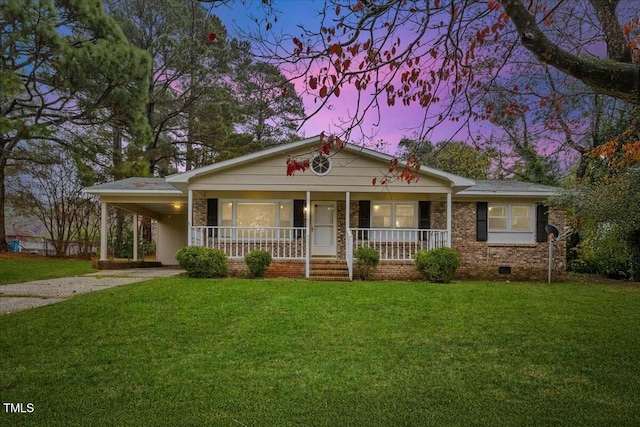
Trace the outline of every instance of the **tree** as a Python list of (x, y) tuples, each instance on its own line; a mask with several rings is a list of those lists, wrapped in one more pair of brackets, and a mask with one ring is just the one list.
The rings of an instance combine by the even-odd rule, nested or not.
[(407, 159), (413, 156), (419, 163), (430, 167), (473, 179), (489, 179), (491, 164), (491, 157), (486, 153), (461, 141), (442, 141), (434, 145), (430, 141), (420, 142), (406, 138), (403, 138), (398, 145), (400, 152), (400, 156)]
[(81, 194), (85, 182), (81, 177), (75, 160), (58, 145), (43, 143), (32, 149), (39, 159), (39, 163), (31, 164), (10, 180), (10, 190), (8, 198), (15, 211), (24, 216), (37, 218), (44, 226), (52, 240), (57, 256), (65, 256), (71, 243), (81, 239), (85, 242), (94, 242), (99, 230), (99, 206), (96, 200)]
[(568, 245), (568, 258), (571, 262), (571, 268), (604, 274), (614, 277), (629, 277), (640, 281), (640, 201), (638, 197), (640, 193), (640, 113), (637, 106), (619, 115), (600, 120), (597, 133), (600, 143), (589, 152), (590, 162), (571, 188), (557, 201), (569, 208), (569, 220), (575, 231)]
[[(500, 127), (500, 132), (488, 138), (488, 143), (497, 154), (497, 176), (502, 177), (514, 177), (521, 181), (550, 185), (558, 185), (559, 172), (558, 153), (565, 152), (569, 144), (573, 150), (575, 145), (555, 141), (553, 137), (560, 138), (564, 134), (568, 141), (573, 141), (573, 137), (578, 131), (574, 125), (570, 127), (565, 124), (570, 118), (560, 117), (563, 95), (554, 90), (552, 94), (545, 92), (541, 95), (540, 90), (532, 91), (527, 90), (534, 85), (541, 87), (534, 82), (529, 82), (523, 85), (523, 91), (519, 91), (516, 84), (511, 90), (505, 87), (495, 87), (486, 99), (486, 117), (494, 124)], [(543, 149), (547, 150), (546, 156), (540, 153)], [(563, 126), (553, 127), (559, 121)]]
[(147, 121), (152, 131), (152, 137), (140, 148), (149, 164), (151, 174), (158, 172), (162, 175), (173, 172), (177, 166), (185, 165), (188, 170), (194, 166), (191, 159), (193, 147), (201, 144), (194, 135), (194, 120), (202, 120), (201, 108), (205, 104), (219, 99), (222, 94), (230, 94), (225, 90), (234, 55), (239, 58), (242, 45), (228, 42), (225, 28), (217, 17), (211, 14), (197, 0), (104, 0), (108, 11), (122, 27), (130, 42), (148, 52), (152, 58), (151, 80), (149, 84), (149, 98), (145, 108)]
[(561, 201), (573, 207), (573, 214), (580, 219), (580, 232), (582, 240), (576, 248), (579, 262), (583, 265), (582, 269), (591, 272), (600, 273), (617, 278), (626, 277), (640, 282), (640, 172), (636, 166), (605, 180), (582, 185), (566, 195)]
[(434, 147), (431, 141), (421, 141), (405, 137), (403, 137), (398, 144), (398, 151), (397, 155), (405, 160), (414, 155), (420, 162), (424, 162), (427, 159), (433, 157), (434, 153)]
[(304, 117), (304, 108), (302, 100), (296, 92), (294, 85), (273, 65), (267, 63), (248, 60), (243, 64), (238, 65), (235, 75), (235, 89), (241, 106), (242, 122), (241, 127), (246, 134), (251, 134), (259, 145), (266, 147), (276, 144), (290, 141)]
[(485, 153), (478, 148), (472, 147), (461, 141), (448, 142), (444, 141), (435, 146), (435, 156), (425, 162), (425, 164), (441, 170), (469, 178), (474, 179), (483, 180), (488, 179), (491, 166), (491, 158)]
[[(581, 80), (595, 92), (607, 94), (636, 104), (640, 103), (639, 27), (639, 3), (628, 0), (584, 0), (559, 2), (512, 0), (478, 2), (389, 0), (380, 2), (331, 0), (326, 2), (317, 27), (305, 25), (298, 34), (287, 37), (262, 31), (255, 36), (261, 43), (261, 55), (289, 65), (289, 73), (303, 80), (308, 93), (315, 95), (317, 103), (312, 115), (334, 102), (346, 91), (355, 91), (358, 104), (353, 106), (347, 128), (352, 129), (362, 124), (365, 118), (376, 116), (381, 119), (381, 105), (419, 105), (425, 110), (421, 133), (424, 138), (437, 126), (448, 120), (465, 124), (475, 109), (483, 107), (473, 95), (487, 93), (500, 74), (512, 72), (516, 63), (545, 63), (574, 78)], [(608, 47), (606, 59), (592, 54), (600, 43)], [(270, 28), (270, 20), (264, 28)]]
[(19, 159), (14, 156), (16, 148), (28, 154), (33, 141), (56, 141), (62, 144), (68, 143), (57, 134), (62, 126), (80, 126), (85, 124), (111, 122), (127, 128), (134, 139), (145, 139), (149, 132), (141, 115), (142, 107), (146, 101), (149, 59), (146, 53), (131, 46), (116, 23), (106, 15), (97, 0), (9, 0), (0, 5), (0, 47), (2, 56), (0, 74), (0, 250), (6, 252), (5, 229), (5, 179), (7, 168), (20, 161), (25, 161), (23, 156)]
[[(340, 96), (335, 91), (349, 83), (358, 87), (374, 85), (376, 93), (385, 94), (389, 103), (396, 99), (406, 103), (419, 102), (426, 105), (436, 101), (437, 89), (449, 91), (455, 97), (464, 96), (463, 90), (485, 89), (485, 85), (470, 67), (478, 62), (491, 60), (488, 56), (480, 56), (489, 52), (501, 60), (489, 68), (492, 72), (514, 58), (513, 51), (518, 43), (535, 55), (538, 60), (584, 82), (596, 92), (613, 96), (636, 104), (640, 103), (638, 40), (640, 35), (637, 3), (623, 1), (623, 7), (618, 8), (620, 0), (596, 0), (560, 3), (555, 6), (542, 0), (526, 6), (523, 0), (510, 0), (462, 3), (451, 1), (419, 2), (399, 0), (391, 0), (380, 4), (360, 1), (353, 4), (334, 1), (326, 7), (321, 31), (304, 30), (304, 40), (294, 37), (291, 57), (323, 62), (326, 66), (316, 75), (311, 74), (307, 81), (310, 89), (321, 95)], [(584, 50), (598, 41), (606, 42), (608, 59), (585, 54)], [(589, 31), (565, 31), (573, 26)], [(396, 89), (392, 84), (398, 76), (401, 80)], [(460, 86), (438, 86), (444, 83), (455, 83)], [(583, 17), (593, 17), (593, 21), (586, 23)]]

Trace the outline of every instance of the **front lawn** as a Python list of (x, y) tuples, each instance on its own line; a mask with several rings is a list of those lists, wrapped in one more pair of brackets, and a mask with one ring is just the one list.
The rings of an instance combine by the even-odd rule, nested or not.
[(90, 273), (97, 270), (92, 269), (91, 261), (87, 260), (80, 260), (54, 259), (43, 257), (15, 257), (11, 258), (0, 258), (0, 285), (25, 282), (28, 281), (74, 276)]
[(640, 425), (640, 288), (628, 286), (463, 282), (446, 285), (398, 282), (327, 283), (287, 280), (202, 280), (166, 278), (78, 296), (66, 302), (0, 317), (0, 397), (3, 402), (33, 403), (34, 413), (0, 413), (0, 425), (94, 425), (347, 426), (504, 425), (621, 426)]

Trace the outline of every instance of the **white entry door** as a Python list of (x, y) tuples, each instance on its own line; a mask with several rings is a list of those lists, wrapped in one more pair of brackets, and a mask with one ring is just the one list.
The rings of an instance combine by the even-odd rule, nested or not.
[(313, 208), (311, 214), (312, 218), (311, 222), (312, 226), (312, 243), (311, 254), (318, 256), (336, 256), (336, 202), (317, 201), (311, 203)]

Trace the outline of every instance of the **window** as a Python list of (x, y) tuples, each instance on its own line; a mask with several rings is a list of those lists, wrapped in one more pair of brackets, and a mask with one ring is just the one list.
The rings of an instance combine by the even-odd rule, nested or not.
[(489, 203), (488, 208), (488, 242), (493, 243), (535, 243), (535, 236), (533, 224), (533, 205), (527, 204), (497, 204)]
[(512, 230), (516, 230), (529, 231), (532, 229), (531, 224), (531, 206), (521, 206), (515, 205), (512, 206), (511, 219), (511, 226)]
[(490, 205), (488, 209), (489, 227), (490, 230), (501, 230), (508, 231), (507, 205)]
[[(221, 226), (230, 228), (222, 229), (221, 237), (232, 237), (236, 236), (241, 238), (262, 237), (277, 237), (276, 234), (280, 237), (285, 237), (289, 234), (287, 230), (279, 230), (279, 233), (269, 229), (275, 227), (292, 227), (292, 205), (291, 201), (221, 201)], [(256, 231), (246, 229), (234, 230), (230, 227), (264, 228), (258, 237)]]
[(222, 229), (220, 233), (221, 237), (231, 237), (231, 229), (226, 227), (233, 227), (233, 202), (225, 202), (221, 204), (221, 212), (222, 212), (220, 225), (225, 228)]
[(395, 204), (395, 228), (415, 228), (415, 206), (412, 204)]
[(522, 231), (527, 232), (532, 230), (532, 212), (531, 214), (532, 209), (531, 205), (494, 204), (493, 204), (489, 204), (488, 211), (489, 231)]
[(325, 175), (329, 173), (332, 165), (331, 158), (322, 154), (315, 156), (311, 161), (311, 169), (314, 174), (321, 176)]
[(372, 228), (395, 228), (399, 229), (404, 228), (415, 228), (415, 214), (416, 208), (415, 203), (402, 203), (380, 202), (372, 202)]
[(371, 228), (384, 230), (371, 230), (368, 234), (369, 240), (384, 241), (405, 241), (415, 239), (417, 235), (415, 231), (409, 231), (408, 229), (416, 229), (416, 220), (417, 204), (409, 202), (371, 202)]
[(392, 218), (392, 204), (388, 204), (374, 203), (372, 206), (372, 228), (391, 228)]

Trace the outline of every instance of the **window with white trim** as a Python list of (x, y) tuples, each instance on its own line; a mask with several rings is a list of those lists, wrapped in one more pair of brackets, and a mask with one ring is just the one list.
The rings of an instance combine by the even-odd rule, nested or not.
[[(259, 237), (278, 237), (285, 238), (290, 232), (290, 230), (272, 230), (276, 227), (292, 227), (292, 201), (252, 200), (220, 200), (221, 221), (219, 225), (230, 228), (224, 228), (221, 233), (221, 237), (236, 237), (243, 238), (258, 237), (255, 231), (243, 228), (263, 228)], [(231, 227), (244, 227), (238, 230), (235, 230)]]
[(415, 228), (416, 220), (415, 214), (416, 212), (416, 203), (382, 202), (372, 202), (371, 207), (372, 211), (371, 216), (371, 224), (372, 228)]
[(376, 229), (389, 229), (377, 231), (373, 230), (369, 233), (369, 240), (393, 241), (413, 239), (415, 236), (413, 232), (403, 230), (416, 228), (417, 218), (416, 219), (417, 205), (415, 202), (371, 202), (371, 228)]
[(535, 237), (533, 221), (534, 215), (534, 205), (530, 204), (488, 203), (488, 241), (496, 243), (535, 243)]

